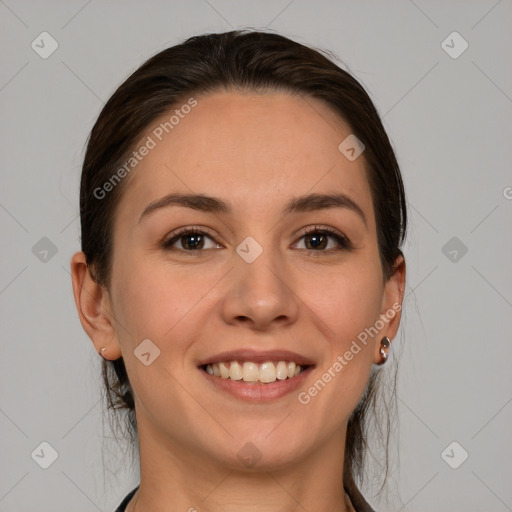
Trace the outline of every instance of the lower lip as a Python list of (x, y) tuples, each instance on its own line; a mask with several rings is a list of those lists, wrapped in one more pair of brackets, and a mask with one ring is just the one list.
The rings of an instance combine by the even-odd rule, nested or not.
[(219, 390), (227, 392), (240, 399), (255, 402), (263, 402), (278, 399), (297, 390), (304, 382), (315, 366), (310, 366), (296, 377), (279, 380), (268, 384), (260, 383), (246, 383), (243, 381), (239, 381), (213, 376), (209, 374), (201, 368), (198, 369), (205, 377), (210, 382)]

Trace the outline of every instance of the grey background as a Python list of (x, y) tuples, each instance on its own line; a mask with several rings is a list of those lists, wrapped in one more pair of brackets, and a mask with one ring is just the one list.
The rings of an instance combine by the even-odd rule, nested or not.
[[(72, 295), (69, 264), (72, 253), (79, 249), (78, 182), (85, 140), (104, 102), (129, 73), (151, 55), (194, 34), (243, 27), (267, 27), (306, 44), (334, 51), (368, 90), (380, 112), (401, 164), (409, 203), (410, 225), (405, 252), (409, 268), (405, 313), (397, 344), (402, 344), (398, 395), (400, 469), (391, 475), (386, 499), (370, 501), (381, 511), (512, 511), (511, 373), (512, 281), (511, 265), (512, 153), (512, 1), (261, 1), (210, 0), (176, 1), (22, 1), (0, 0), (1, 77), (0, 82), (1, 163), (0, 216), (2, 251), (0, 282), (1, 329), (0, 408), (2, 467), (0, 482), (0, 512), (111, 511), (138, 482), (138, 468), (131, 470), (103, 422), (99, 357), (79, 323)], [(58, 49), (44, 60), (30, 45), (45, 30), (58, 42)], [(48, 469), (41, 468), (30, 455), (46, 440), (59, 455)], [(454, 30), (470, 44), (466, 51), (454, 60), (441, 45)], [(461, 447), (440, 455), (455, 440), (470, 456), (455, 470), (446, 463), (460, 463)], [(460, 41), (448, 39), (452, 51), (461, 48)]]

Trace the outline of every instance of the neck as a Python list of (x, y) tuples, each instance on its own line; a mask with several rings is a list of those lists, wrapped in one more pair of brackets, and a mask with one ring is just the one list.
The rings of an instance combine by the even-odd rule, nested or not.
[(343, 464), (345, 432), (340, 433), (334, 438), (313, 449), (303, 458), (271, 467), (262, 467), (259, 471), (219, 465), (218, 460), (205, 458), (204, 453), (194, 453), (162, 439), (156, 431), (147, 431), (139, 424), (141, 480), (140, 487), (126, 509), (127, 512), (172, 512), (176, 511), (203, 512), (241, 512), (258, 509), (279, 512), (295, 512), (299, 509), (320, 512), (350, 512), (354, 511), (343, 489)]

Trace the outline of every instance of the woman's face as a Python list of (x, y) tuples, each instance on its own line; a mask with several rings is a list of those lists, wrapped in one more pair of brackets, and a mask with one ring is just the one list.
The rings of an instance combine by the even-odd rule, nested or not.
[[(372, 364), (378, 361), (380, 338), (395, 336), (399, 317), (378, 325), (379, 334), (362, 336), (402, 298), (403, 272), (384, 282), (379, 256), (374, 211), (362, 155), (351, 162), (337, 147), (351, 132), (323, 102), (282, 93), (257, 94), (222, 92), (196, 98), (197, 104), (167, 132), (153, 131), (173, 113), (164, 114), (140, 139), (144, 143), (150, 137), (155, 144), (132, 170), (115, 214), (113, 262), (108, 306), (115, 321), (106, 354), (110, 360), (122, 356), (134, 391), (141, 448), (166, 447), (170, 456), (196, 458), (233, 467), (256, 464), (262, 468), (274, 468), (343, 448), (346, 423), (364, 391)], [(237, 381), (207, 374), (204, 364), (221, 361), (233, 362), (309, 362), (304, 374), (270, 383)], [(154, 206), (169, 194), (209, 196), (209, 200), (170, 201)], [(310, 198), (311, 194), (339, 196), (338, 201)], [(195, 234), (175, 233), (186, 227), (205, 233)], [(261, 369), (247, 364), (247, 376)]]

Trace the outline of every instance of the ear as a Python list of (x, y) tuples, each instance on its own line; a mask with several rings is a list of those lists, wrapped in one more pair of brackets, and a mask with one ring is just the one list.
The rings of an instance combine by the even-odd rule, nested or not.
[[(78, 252), (71, 258), (71, 272), (74, 298), (82, 327), (91, 339), (97, 352), (107, 359), (115, 360), (122, 356), (120, 344), (118, 339), (108, 291), (105, 287), (98, 284), (93, 278), (87, 265), (84, 252)], [(104, 346), (106, 351), (101, 352)]]
[(402, 254), (396, 258), (393, 268), (393, 272), (389, 279), (385, 282), (381, 308), (380, 317), (384, 325), (376, 337), (374, 351), (374, 362), (378, 364), (381, 360), (380, 345), (382, 338), (386, 336), (392, 341), (395, 337), (399, 327), (405, 287), (406, 269), (406, 263)]

